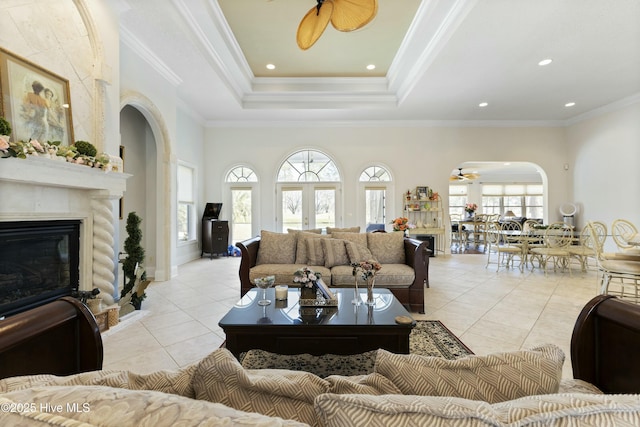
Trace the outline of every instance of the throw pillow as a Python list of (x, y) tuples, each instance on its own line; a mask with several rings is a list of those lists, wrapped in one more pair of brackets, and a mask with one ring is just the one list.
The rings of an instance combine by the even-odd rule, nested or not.
[(257, 256), (256, 264), (294, 264), (296, 252), (296, 234), (290, 234), (278, 233), (262, 230), (261, 235), (260, 245)]
[(295, 264), (308, 264), (307, 240), (311, 239), (324, 238), (328, 238), (332, 236), (327, 235), (305, 232), (306, 231), (301, 231), (296, 233), (292, 233), (297, 237)]
[(325, 260), (324, 267), (330, 268), (336, 265), (345, 265), (349, 264), (349, 259), (347, 254), (344, 240), (330, 238), (332, 239), (322, 239), (322, 243), (324, 252)]
[(532, 396), (496, 404), (453, 397), (386, 395), (380, 396), (351, 394), (347, 395), (323, 394), (316, 399), (315, 404), (316, 411), (320, 424), (325, 427), (342, 427), (346, 425), (354, 427), (401, 426), (553, 426), (640, 426), (640, 395), (624, 395), (554, 394)]
[(357, 226), (353, 227), (343, 228), (327, 227), (327, 232), (328, 234), (332, 234), (335, 232), (342, 232), (359, 233), (360, 231), (360, 226)]
[(311, 233), (316, 234), (320, 234), (322, 233), (322, 229), (321, 228), (318, 228), (314, 229), (301, 230), (293, 229), (287, 229), (287, 232), (293, 234), (295, 234), (301, 232)]
[(392, 232), (390, 233), (365, 233), (367, 237), (367, 246), (375, 259), (382, 264), (405, 264), (404, 234), (400, 232)]
[(192, 377), (192, 383), (196, 399), (220, 403), (239, 410), (300, 421), (312, 425), (317, 425), (317, 419), (313, 406), (314, 399), (321, 394), (330, 392), (330, 383), (311, 373), (294, 371), (265, 369), (245, 370), (229, 351), (223, 348), (215, 351), (200, 361)]
[(469, 356), (454, 360), (448, 360), (443, 358), (414, 355), (401, 355), (379, 350), (374, 371), (390, 379), (405, 395), (440, 396), (451, 396), (494, 403), (510, 400), (525, 396), (558, 392), (562, 374), (562, 367), (565, 357), (563, 351), (555, 345), (549, 344), (529, 350), (490, 354), (485, 356)]
[(353, 242), (366, 247), (367, 245), (367, 233), (339, 232), (332, 233), (332, 238), (342, 239), (348, 241)]
[(325, 264), (325, 259), (323, 246), (322, 241), (327, 239), (323, 239), (310, 238), (302, 240), (307, 246), (307, 260), (306, 264), (313, 266), (321, 266)]
[(351, 263), (357, 263), (362, 261), (366, 261), (374, 259), (372, 254), (367, 247), (350, 241), (346, 241), (345, 245), (349, 259)]

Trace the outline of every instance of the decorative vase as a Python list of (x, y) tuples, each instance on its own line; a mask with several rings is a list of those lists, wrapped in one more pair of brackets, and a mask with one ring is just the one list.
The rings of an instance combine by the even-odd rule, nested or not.
[(315, 287), (309, 288), (305, 286), (301, 286), (301, 299), (310, 299), (315, 300), (317, 296), (316, 288)]
[(367, 278), (366, 282), (367, 284), (367, 297), (366, 304), (370, 306), (376, 305), (375, 304), (375, 299), (374, 301), (373, 291), (375, 284), (375, 276), (370, 276), (372, 277)]
[(358, 280), (358, 276), (357, 273), (354, 277), (355, 281), (354, 295), (354, 299), (352, 300), (352, 304), (356, 305), (354, 306), (359, 306), (361, 303), (360, 294), (359, 296)]
[(473, 220), (475, 213), (476, 212), (467, 212), (467, 219), (469, 220)]

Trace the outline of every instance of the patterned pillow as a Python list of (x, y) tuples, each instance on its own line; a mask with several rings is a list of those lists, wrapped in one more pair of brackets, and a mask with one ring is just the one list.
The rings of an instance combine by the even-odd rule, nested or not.
[(296, 253), (296, 234), (292, 234), (278, 233), (262, 230), (260, 244), (257, 256), (256, 264), (294, 264)]
[(405, 264), (404, 234), (400, 232), (392, 232), (390, 233), (364, 233), (367, 237), (367, 246), (376, 260), (382, 264)]
[(306, 264), (313, 266), (321, 266), (325, 264), (325, 259), (323, 246), (322, 242), (327, 239), (321, 239), (309, 238), (300, 241), (306, 243), (307, 247), (307, 260)]
[(372, 254), (367, 247), (350, 241), (346, 241), (345, 245), (349, 259), (351, 263), (357, 263), (362, 261), (366, 261), (374, 259)]
[(555, 345), (549, 344), (529, 350), (491, 354), (484, 356), (469, 356), (454, 360), (448, 360), (443, 358), (414, 355), (401, 355), (379, 350), (374, 371), (388, 378), (406, 395), (439, 396), (451, 396), (494, 403), (510, 400), (525, 396), (558, 392), (562, 376), (562, 367), (565, 357), (563, 351)]
[(330, 383), (311, 373), (285, 370), (245, 370), (231, 353), (223, 348), (213, 352), (199, 363), (192, 378), (192, 383), (196, 399), (220, 403), (239, 410), (300, 421), (312, 425), (317, 425), (317, 418), (313, 406), (314, 399), (321, 394), (330, 392)]
[[(293, 234), (297, 236), (297, 242), (295, 264), (309, 264), (307, 250), (308, 246), (306, 242), (310, 239), (325, 238), (330, 238), (330, 235), (325, 235), (301, 231)], [(321, 264), (315, 264), (318, 265), (323, 265)]]
[(332, 233), (333, 238), (341, 239), (355, 243), (367, 247), (367, 233), (339, 232)]
[(304, 425), (293, 421), (271, 418), (255, 413), (242, 412), (217, 403), (196, 400), (180, 396), (149, 390), (129, 390), (115, 387), (95, 386), (50, 386), (32, 388), (0, 395), (0, 405), (4, 408), (26, 408), (19, 411), (0, 411), (0, 426), (25, 426), (78, 427), (101, 426), (135, 427), (144, 426), (164, 427), (183, 426), (227, 426), (232, 425), (283, 426), (300, 427)]
[(328, 234), (332, 234), (335, 232), (343, 232), (356, 233), (360, 233), (360, 226), (354, 226), (356, 227), (342, 228), (327, 227), (327, 232)]
[(346, 425), (354, 427), (419, 426), (467, 426), (472, 427), (505, 426), (640, 426), (640, 395), (547, 394), (527, 397), (496, 404), (453, 397), (389, 395), (378, 396), (358, 394), (353, 395), (324, 394), (316, 398), (315, 406), (320, 424), (325, 427), (342, 427)]
[(322, 239), (322, 243), (324, 252), (325, 261), (324, 266), (330, 268), (336, 265), (345, 265), (349, 264), (349, 258), (346, 249), (344, 240), (331, 238), (332, 239)]

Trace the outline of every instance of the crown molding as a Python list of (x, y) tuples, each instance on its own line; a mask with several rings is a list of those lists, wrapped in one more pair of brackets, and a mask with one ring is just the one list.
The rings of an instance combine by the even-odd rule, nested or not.
[(180, 85), (183, 81), (177, 74), (173, 72), (171, 68), (154, 54), (149, 48), (128, 30), (121, 25), (119, 28), (120, 40), (142, 59), (146, 62), (173, 86), (176, 87)]
[(571, 126), (590, 119), (612, 112), (622, 109), (635, 104), (640, 103), (640, 92), (635, 94), (618, 100), (611, 103), (576, 116), (565, 121), (565, 126)]

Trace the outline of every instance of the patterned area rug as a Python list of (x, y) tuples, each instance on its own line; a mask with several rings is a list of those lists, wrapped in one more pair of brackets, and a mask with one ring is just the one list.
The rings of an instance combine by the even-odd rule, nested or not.
[(435, 320), (419, 320), (410, 335), (410, 353), (418, 355), (427, 356), (442, 357), (448, 359), (455, 359), (473, 354), (473, 352), (439, 321)]
[[(376, 350), (356, 355), (350, 355), (346, 356), (329, 354), (321, 356), (313, 356), (308, 354), (290, 355), (281, 355), (259, 350), (251, 350), (240, 355), (240, 363), (247, 369), (285, 369), (310, 372), (324, 378), (329, 375), (361, 375), (373, 372), (376, 358)], [(427, 320), (425, 321), (416, 321), (417, 325), (412, 331), (410, 337), (410, 353), (425, 356), (442, 357), (448, 359), (455, 359), (473, 354), (460, 340), (439, 321)]]

